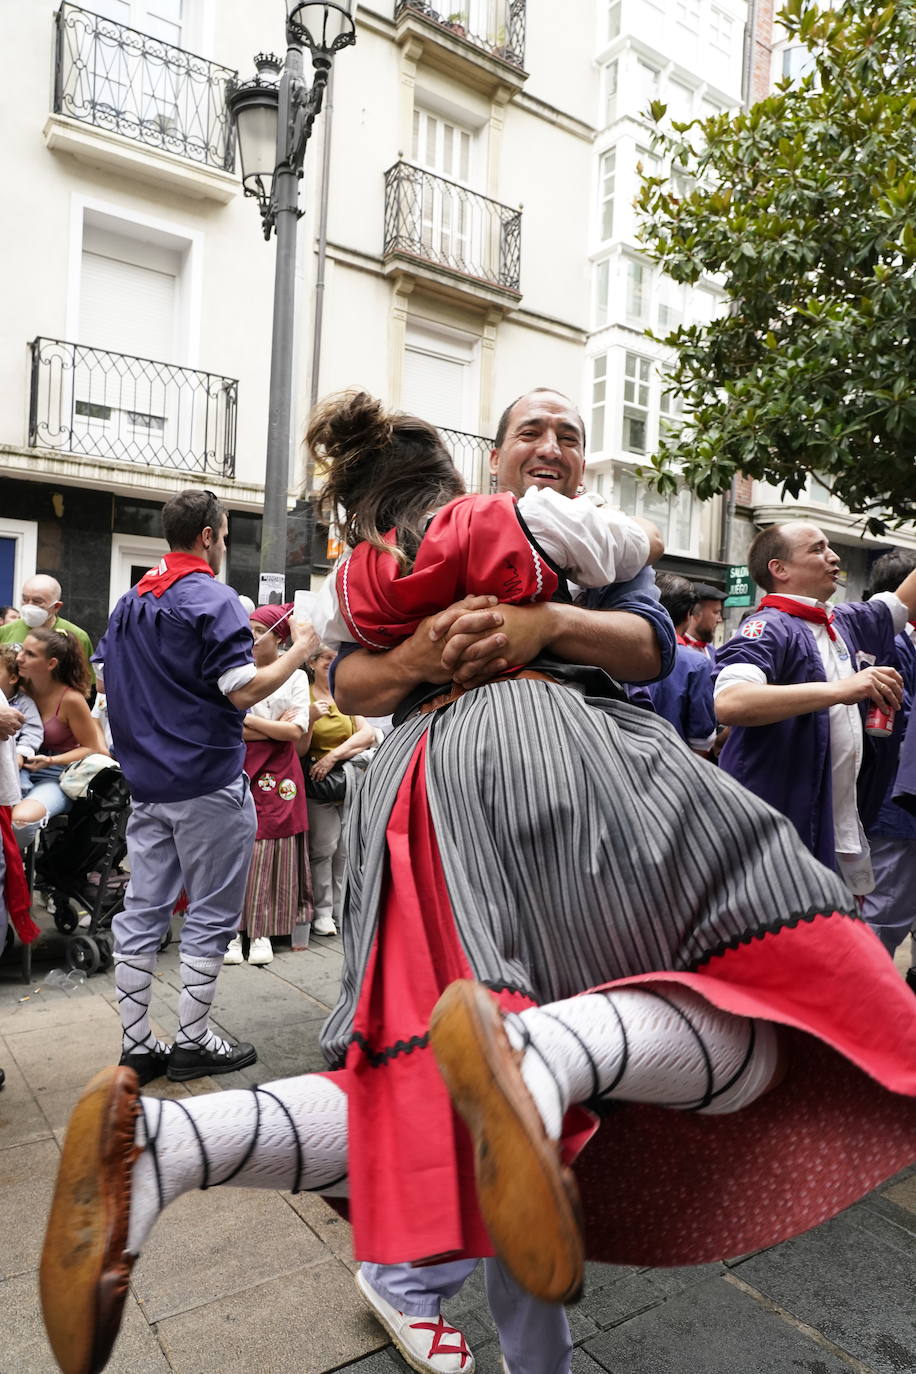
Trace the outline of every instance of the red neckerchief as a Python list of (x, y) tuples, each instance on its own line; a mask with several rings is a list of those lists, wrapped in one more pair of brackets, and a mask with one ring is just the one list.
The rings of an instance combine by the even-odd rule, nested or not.
[(170, 552), (163, 557), (155, 568), (149, 570), (136, 585), (137, 593), (142, 596), (149, 592), (158, 598), (177, 581), (193, 572), (203, 572), (212, 577), (216, 574), (205, 560), (197, 556), (182, 552)]
[(676, 643), (681, 646), (686, 647), (693, 647), (692, 645), (685, 636), (676, 632)]
[(826, 628), (829, 637), (833, 642), (838, 639), (833, 627), (834, 614), (819, 606), (811, 606), (797, 601), (790, 597), (785, 597), (773, 594), (763, 596), (756, 610), (769, 606), (782, 611), (794, 617), (821, 624)]
[(687, 647), (693, 648), (705, 653), (707, 649), (706, 643), (691, 636), (685, 635), (682, 640), (683, 644)]
[[(517, 604), (549, 600), (560, 584), (557, 576), (529, 541), (515, 512), (515, 497), (507, 493), (496, 496), (460, 496), (436, 513), (421, 541), (412, 570), (402, 575), (393, 557), (363, 542), (358, 545), (337, 571), (337, 586), (340, 609), (355, 641), (371, 649), (386, 649), (406, 639), (425, 617), (442, 610), (467, 595), (494, 594), (500, 602)], [(394, 543), (394, 530), (384, 536), (387, 542)]]

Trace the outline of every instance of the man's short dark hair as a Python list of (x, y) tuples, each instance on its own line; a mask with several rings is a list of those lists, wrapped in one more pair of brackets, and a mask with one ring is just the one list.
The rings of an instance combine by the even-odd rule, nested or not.
[(790, 557), (792, 548), (784, 533), (786, 527), (782, 525), (772, 525), (759, 532), (751, 543), (747, 558), (747, 564), (752, 580), (766, 592), (771, 592), (775, 584), (768, 567), (769, 562), (775, 559), (786, 560)]
[[(503, 412), (498, 423), (494, 444), (494, 448), (501, 448), (504, 443), (512, 411), (519, 402), (530, 395), (546, 393), (563, 396), (567, 400), (571, 399), (554, 388), (541, 386), (534, 388), (518, 396)], [(584, 422), (577, 408), (573, 405), (582, 433), (583, 452), (586, 446), (586, 430)]]
[(668, 612), (676, 627), (684, 623), (691, 613), (698, 600), (695, 585), (680, 574), (660, 572), (655, 575), (659, 591), (661, 604)]
[(871, 568), (867, 587), (863, 595), (866, 600), (880, 592), (894, 592), (904, 580), (916, 567), (916, 552), (895, 548), (876, 559)]
[(217, 534), (227, 511), (214, 493), (204, 489), (193, 488), (180, 491), (166, 503), (162, 511), (162, 526), (164, 536), (171, 550), (190, 550), (205, 527), (209, 527)]

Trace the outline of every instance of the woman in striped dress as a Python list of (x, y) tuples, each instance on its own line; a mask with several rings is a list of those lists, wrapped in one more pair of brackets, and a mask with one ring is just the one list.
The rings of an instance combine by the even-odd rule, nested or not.
[[(246, 742), (245, 770), (249, 778), (259, 821), (238, 934), (231, 940), (223, 962), (232, 965), (243, 963), (242, 932), (248, 931), (249, 943), (248, 963), (257, 966), (273, 961), (272, 937), (292, 936), (297, 926), (307, 927), (312, 915), (312, 893), (307, 844), (309, 823), (303, 774), (297, 749), (309, 733), (309, 686), (305, 673), (295, 672), (279, 690), (251, 708), (245, 717), (243, 735)], [(288, 634), (288, 619), (293, 606), (264, 605), (253, 611), (249, 619), (254, 641), (254, 663), (258, 668), (275, 661)]]
[[(323, 1040), (337, 1071), (174, 1103), (139, 1098), (130, 1074), (110, 1069), (88, 1086), (68, 1133), (42, 1262), (42, 1298), (51, 1343), (66, 1374), (100, 1370), (114, 1341), (132, 1262), (163, 1206), (188, 1188), (228, 1184), (350, 1193), (356, 1257), (381, 1262), (498, 1254), (525, 1288), (552, 1302), (573, 1296), (581, 1283), (583, 1244), (564, 1160), (577, 1160), (590, 1256), (611, 1262), (686, 1264), (776, 1242), (832, 1214), (916, 1156), (916, 1008), (879, 943), (858, 918), (843, 884), (804, 849), (790, 823), (691, 754), (666, 723), (627, 703), (608, 680), (600, 698), (588, 669), (541, 663), (470, 691), (443, 691), (388, 736), (368, 771), (351, 824), (343, 988)], [(498, 498), (467, 498), (433, 429), (359, 395), (324, 405), (309, 435), (330, 466), (329, 495), (345, 509), (353, 551), (336, 576), (341, 614), (355, 642), (382, 648), (405, 637), (429, 614), (478, 591), (520, 602), (563, 594), (567, 569), (579, 584), (625, 576), (633, 530), (592, 518), (580, 503)], [(614, 1107), (601, 1131), (580, 1103)]]

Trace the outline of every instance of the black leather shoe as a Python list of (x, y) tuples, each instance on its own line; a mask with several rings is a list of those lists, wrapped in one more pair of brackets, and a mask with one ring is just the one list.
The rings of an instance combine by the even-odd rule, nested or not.
[(170, 1081), (185, 1081), (201, 1077), (231, 1072), (255, 1063), (257, 1059), (257, 1052), (253, 1045), (243, 1042), (228, 1046), (225, 1051), (204, 1049), (200, 1047), (173, 1046), (168, 1062), (167, 1075)]
[(137, 1074), (140, 1087), (166, 1075), (170, 1057), (169, 1053), (161, 1054), (149, 1052), (134, 1052), (123, 1052), (119, 1061), (119, 1066), (131, 1068)]
[(916, 992), (916, 967), (912, 967), (907, 970), (905, 976), (906, 982), (912, 991)]

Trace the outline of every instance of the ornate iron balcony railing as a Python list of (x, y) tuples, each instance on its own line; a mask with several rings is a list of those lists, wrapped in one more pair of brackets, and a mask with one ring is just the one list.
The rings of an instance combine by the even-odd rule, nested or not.
[(427, 0), (397, 0), (395, 20), (406, 10), (421, 14), (468, 41), (519, 68), (524, 66), (526, 27), (526, 0), (465, 0), (456, 9), (444, 14)]
[(54, 111), (148, 145), (226, 171), (234, 170), (235, 140), (226, 105), (227, 85), (238, 73), (151, 36), (67, 3), (55, 13), (56, 35), (54, 86)]
[(482, 494), (488, 492), (490, 483), (489, 460), (494, 441), (485, 437), (440, 426), (439, 431), (452, 458), (462, 477), (469, 493)]
[(234, 477), (238, 381), (209, 373), (72, 343), (39, 337), (31, 342), (29, 445), (135, 464)]
[(404, 254), (430, 262), (498, 287), (519, 292), (521, 212), (495, 202), (456, 183), (400, 161), (386, 171), (385, 234), (384, 255)]

